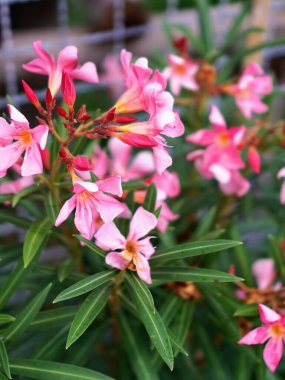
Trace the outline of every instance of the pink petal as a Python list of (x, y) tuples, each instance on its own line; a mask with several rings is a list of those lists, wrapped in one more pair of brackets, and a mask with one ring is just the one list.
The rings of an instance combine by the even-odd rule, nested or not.
[(270, 94), (272, 91), (272, 78), (268, 75), (266, 75), (255, 79), (254, 84), (254, 91), (259, 94), (264, 95)]
[(44, 150), (46, 146), (48, 135), (49, 130), (47, 126), (45, 125), (38, 125), (38, 126), (32, 129), (31, 131), (32, 135), (35, 140), (40, 146), (42, 150)]
[(281, 204), (285, 204), (285, 183), (284, 181), (281, 187), (280, 196), (280, 200)]
[(191, 142), (198, 145), (205, 146), (212, 144), (214, 141), (215, 135), (213, 131), (205, 129), (200, 129), (200, 130), (194, 133), (193, 133), (186, 137), (186, 141)]
[(122, 249), (124, 248), (126, 241), (125, 237), (123, 236), (117, 227), (113, 222), (104, 225), (97, 231), (95, 235), (96, 243), (99, 246), (103, 249), (106, 250)]
[(85, 181), (76, 181), (74, 184), (73, 188), (74, 192), (79, 193), (86, 190), (89, 192), (94, 193), (98, 192), (99, 189), (96, 183)]
[(151, 237), (147, 237), (138, 241), (137, 243), (138, 247), (140, 253), (144, 254), (144, 255), (148, 260), (154, 254), (155, 250), (150, 241), (151, 238), (153, 238), (152, 235)]
[(99, 80), (96, 67), (94, 63), (90, 62), (86, 62), (86, 63), (79, 67), (79, 68), (72, 70), (71, 74), (70, 72), (71, 77), (91, 83), (97, 83), (100, 81)]
[(282, 357), (283, 353), (283, 345), (282, 338), (277, 339), (271, 338), (266, 345), (264, 350), (263, 353), (263, 357), (265, 362), (270, 371), (274, 373)]
[(138, 276), (144, 281), (149, 284), (153, 283), (152, 282), (149, 263), (148, 261), (143, 255), (139, 254), (134, 261), (135, 263)]
[(14, 128), (8, 124), (6, 120), (4, 118), (0, 117), (0, 139), (3, 140), (1, 139), (5, 140), (5, 145), (11, 143), (13, 139), (13, 133), (15, 132), (15, 128)]
[(107, 223), (111, 222), (112, 220), (124, 211), (126, 210), (126, 206), (112, 197), (103, 193), (100, 191), (101, 192), (97, 192), (94, 196), (94, 201), (96, 208), (104, 222)]
[(246, 128), (243, 126), (239, 127), (231, 127), (228, 131), (230, 137), (233, 142), (234, 145), (236, 146), (240, 144), (246, 131)]
[(45, 75), (49, 75), (51, 69), (47, 63), (38, 58), (35, 59), (31, 61), (26, 64), (23, 64), (22, 66), (26, 71), (31, 72), (36, 74)]
[(214, 164), (210, 166), (209, 170), (220, 183), (225, 184), (229, 182), (231, 177), (231, 173), (229, 170), (218, 164)]
[(62, 71), (66, 71), (68, 72), (74, 69), (77, 65), (78, 60), (77, 51), (77, 47), (73, 46), (74, 45), (70, 45), (68, 46), (67, 46), (59, 52), (57, 63), (58, 69)]
[(20, 147), (18, 143), (15, 143), (4, 147), (0, 147), (0, 158), (1, 156), (0, 163), (0, 171), (5, 171), (15, 164), (21, 156), (22, 152), (23, 154), (24, 148)]
[(258, 307), (259, 308), (260, 320), (265, 324), (271, 324), (280, 320), (281, 318), (281, 317), (278, 313), (266, 306), (262, 304), (259, 304)]
[(121, 181), (121, 177), (119, 176), (112, 176), (112, 177), (105, 178), (107, 179), (97, 181), (96, 183), (100, 191), (106, 192), (121, 197), (123, 193), (122, 188)]
[(148, 174), (153, 172), (155, 169), (154, 163), (154, 159), (152, 153), (148, 151), (142, 151), (144, 152), (139, 152), (135, 157), (131, 163), (128, 169), (126, 174), (128, 179), (135, 179), (140, 178)]
[(108, 142), (108, 147), (110, 151), (114, 164), (115, 168), (119, 168), (118, 174), (125, 172), (128, 163), (131, 157), (131, 153), (132, 149), (131, 146), (115, 138), (111, 138)]
[(174, 172), (170, 172), (166, 170), (162, 175), (157, 174), (157, 173), (153, 176), (152, 180), (156, 185), (157, 189), (165, 193), (166, 197), (170, 197), (170, 198), (178, 196), (180, 192), (180, 184), (178, 175)]
[(238, 343), (241, 344), (249, 345), (262, 344), (268, 339), (268, 327), (259, 327), (255, 329), (246, 334), (242, 339), (240, 339)]
[(95, 231), (96, 227), (94, 214), (92, 209), (93, 205), (90, 201), (86, 200), (85, 202), (81, 201), (77, 201), (74, 222), (76, 227), (82, 236), (89, 240), (93, 238)]
[(225, 128), (226, 128), (226, 124), (225, 120), (223, 116), (219, 110), (215, 105), (212, 105), (210, 114), (209, 119), (211, 123), (211, 124), (224, 127)]
[(38, 40), (33, 43), (33, 47), (36, 54), (40, 59), (48, 64), (50, 68), (53, 66), (54, 66), (54, 61), (53, 57), (46, 52), (42, 47), (42, 41)]
[(185, 131), (184, 125), (181, 120), (177, 112), (174, 112), (174, 121), (171, 123), (166, 125), (161, 133), (169, 137), (175, 138), (183, 135)]
[(11, 120), (13, 120), (15, 123), (20, 125), (21, 126), (29, 126), (29, 123), (25, 116), (20, 112), (13, 106), (9, 104), (7, 105)]
[(260, 260), (256, 260), (252, 266), (252, 272), (256, 280), (258, 288), (262, 290), (265, 289), (271, 285), (275, 277), (274, 261), (271, 259), (258, 259)]
[(280, 178), (285, 177), (285, 167), (281, 169), (280, 169), (277, 175), (277, 178)]
[(172, 158), (164, 147), (154, 147), (153, 149), (156, 171), (161, 175), (168, 167), (172, 165)]
[(144, 207), (139, 207), (136, 211), (130, 223), (130, 228), (128, 236), (129, 241), (130, 240), (137, 240), (143, 237), (148, 234), (151, 230), (155, 228), (157, 224), (157, 219), (153, 214), (146, 210), (142, 208)]
[(39, 148), (36, 143), (32, 143), (30, 147), (26, 149), (26, 154), (25, 152), (23, 163), (21, 167), (21, 172), (22, 176), (28, 176), (42, 173), (43, 171), (43, 166), (42, 159)]
[(76, 195), (73, 195), (70, 199), (66, 201), (63, 205), (55, 222), (55, 226), (57, 227), (65, 221), (74, 209), (76, 205)]
[(124, 269), (127, 265), (130, 262), (123, 257), (123, 252), (109, 252), (107, 255), (105, 260), (107, 264), (118, 269)]

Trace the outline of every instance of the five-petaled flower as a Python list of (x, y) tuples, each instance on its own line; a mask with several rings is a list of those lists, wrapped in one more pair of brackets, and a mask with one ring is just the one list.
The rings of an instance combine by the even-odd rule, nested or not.
[(265, 305), (260, 304), (258, 305), (259, 309), (260, 319), (263, 325), (251, 331), (242, 338), (239, 342), (239, 344), (251, 345), (262, 344), (268, 341), (264, 349), (263, 354), (264, 360), (270, 371), (274, 372), (276, 369), (282, 357), (283, 351), (283, 344), (285, 340), (285, 317), (279, 314)]
[(150, 241), (151, 237), (145, 237), (149, 232), (157, 226), (157, 220), (155, 216), (141, 207), (139, 207), (135, 213), (130, 223), (130, 228), (126, 239), (121, 233), (114, 223), (109, 223), (102, 226), (95, 235), (98, 246), (105, 250), (111, 250), (106, 257), (106, 263), (109, 265), (122, 270), (129, 269), (133, 271), (137, 271), (139, 277), (147, 283), (152, 284), (149, 262), (148, 261), (155, 251)]
[(111, 196), (104, 193), (107, 193), (118, 196), (122, 196), (121, 178), (117, 176), (110, 177), (93, 183), (81, 180), (81, 179), (73, 174), (73, 189), (74, 195), (64, 203), (56, 220), (55, 226), (58, 226), (66, 220), (75, 207), (76, 209), (74, 222), (76, 227), (83, 237), (88, 239), (92, 239), (97, 228), (98, 216), (100, 216), (104, 223), (112, 222), (113, 219), (126, 210), (126, 206)]
[(48, 127), (45, 125), (38, 125), (37, 127), (30, 129), (29, 123), (25, 116), (18, 111), (14, 106), (8, 104), (8, 108), (11, 120), (10, 125), (4, 118), (0, 118), (0, 138), (1, 142), (0, 151), (0, 169), (1, 177), (5, 176), (8, 169), (14, 165), (21, 157), (24, 152), (25, 152), (24, 158), (21, 167), (21, 176), (29, 176), (42, 173), (43, 171), (43, 166), (41, 153), (45, 148), (47, 142), (48, 132)]
[(81, 66), (78, 65), (77, 47), (71, 45), (67, 46), (59, 52), (58, 58), (56, 64), (54, 57), (46, 52), (42, 47), (42, 41), (35, 41), (33, 44), (34, 52), (39, 57), (23, 65), (24, 69), (30, 72), (43, 75), (48, 75), (48, 87), (53, 97), (57, 93), (61, 85), (62, 77), (63, 72), (67, 72), (72, 79), (77, 79), (92, 83), (96, 83), (99, 81), (97, 71), (95, 64), (91, 62), (87, 62)]

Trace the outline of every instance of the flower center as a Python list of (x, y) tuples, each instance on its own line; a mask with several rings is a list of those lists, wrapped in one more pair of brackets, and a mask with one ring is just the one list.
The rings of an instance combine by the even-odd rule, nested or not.
[(181, 75), (185, 75), (186, 73), (186, 68), (184, 64), (177, 64), (176, 66), (175, 64), (174, 70), (176, 74)]
[(28, 146), (32, 143), (32, 136), (30, 130), (28, 130), (24, 129), (26, 130), (21, 130), (17, 131), (17, 133), (15, 137), (19, 142), (21, 145)]
[(130, 240), (126, 242), (126, 250), (128, 253), (129, 254), (133, 257), (135, 257), (138, 251), (138, 248), (136, 242)]
[(217, 143), (222, 147), (226, 147), (228, 146), (230, 142), (230, 138), (227, 132), (220, 132), (217, 137)]
[(280, 324), (275, 324), (270, 327), (270, 331), (273, 336), (279, 338), (283, 337), (285, 334), (285, 326), (284, 326)]

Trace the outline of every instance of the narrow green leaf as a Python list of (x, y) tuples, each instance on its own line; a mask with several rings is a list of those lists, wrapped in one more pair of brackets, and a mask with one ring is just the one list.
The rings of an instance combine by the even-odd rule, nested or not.
[(140, 340), (140, 336), (136, 332), (133, 326), (131, 326), (129, 322), (123, 314), (124, 313), (119, 313), (119, 319), (121, 331), (121, 336), (123, 340), (123, 346), (127, 355), (129, 358), (129, 362), (138, 380), (158, 380), (158, 376), (155, 370), (151, 364), (151, 358), (146, 348)]
[(249, 4), (250, 3), (246, 2), (242, 5), (242, 8), (238, 15), (236, 16), (231, 25), (228, 31), (225, 36), (224, 43), (221, 49), (224, 50), (226, 47), (235, 42), (237, 36), (241, 28), (242, 24), (249, 12)]
[(102, 286), (94, 290), (85, 300), (82, 304), (77, 312), (73, 321), (70, 328), (67, 340), (66, 348), (70, 347), (86, 330), (93, 321), (106, 305), (110, 294), (113, 288), (113, 284), (109, 284), (108, 286)]
[(147, 302), (149, 308), (154, 311), (155, 309), (154, 301), (151, 293), (146, 284), (135, 275), (131, 273), (128, 273), (127, 278), (128, 281), (131, 287), (138, 297), (140, 297), (145, 301), (143, 302)]
[(10, 323), (14, 321), (15, 319), (14, 317), (7, 314), (0, 314), (0, 325), (2, 325)]
[(113, 378), (92, 370), (65, 363), (45, 361), (43, 360), (17, 359), (14, 359), (10, 361), (10, 367), (12, 374), (18, 375), (25, 378), (27, 377), (32, 379), (39, 380), (114, 380)]
[(184, 281), (207, 282), (229, 282), (242, 281), (243, 279), (224, 272), (204, 268), (188, 267), (163, 267), (159, 268), (152, 269), (152, 278), (165, 282), (174, 281)]
[(110, 271), (105, 271), (97, 273), (94, 275), (88, 277), (72, 285), (63, 291), (55, 298), (54, 303), (62, 301), (79, 296), (88, 292), (95, 289), (96, 288), (112, 279), (116, 273), (116, 271), (112, 270), (108, 270)]
[(196, 5), (199, 17), (200, 35), (205, 47), (205, 49), (208, 53), (212, 50), (213, 46), (213, 36), (212, 25), (210, 16), (210, 12), (208, 0), (195, 0)]
[(152, 263), (157, 262), (176, 260), (188, 258), (207, 254), (217, 252), (224, 250), (241, 245), (243, 242), (228, 240), (224, 240), (220, 239), (220, 240), (193, 242), (182, 244), (163, 250), (159, 251), (152, 256), (151, 261)]
[(149, 187), (147, 191), (145, 199), (143, 204), (143, 208), (153, 213), (155, 212), (155, 208), (157, 196), (157, 191), (156, 187), (154, 183), (152, 183)]
[(241, 306), (235, 311), (234, 316), (245, 317), (250, 317), (257, 316), (259, 313), (258, 309), (258, 305), (256, 304), (246, 304)]
[(59, 281), (59, 282), (63, 282), (69, 275), (73, 268), (73, 260), (70, 258), (63, 260), (59, 265), (57, 269), (57, 273)]
[(69, 325), (66, 325), (53, 335), (51, 337), (49, 336), (46, 342), (38, 348), (38, 346), (36, 350), (34, 355), (33, 353), (32, 359), (51, 359), (50, 355), (52, 351), (53, 352), (54, 352), (54, 348), (59, 345), (63, 348), (65, 343), (67, 331), (68, 331)]
[(193, 236), (194, 239), (198, 239), (204, 236), (211, 228), (214, 222), (216, 214), (217, 209), (216, 207), (212, 207), (208, 212), (202, 219), (194, 233)]
[(31, 223), (30, 221), (21, 217), (15, 216), (14, 212), (9, 211), (5, 210), (1, 210), (0, 217), (0, 222), (5, 223), (10, 223), (19, 227), (24, 228), (29, 228), (29, 227)]
[[(133, 299), (139, 311), (139, 316), (145, 327), (153, 343), (157, 350), (160, 354), (162, 358), (172, 371), (174, 363), (174, 361), (172, 348), (169, 336), (165, 325), (156, 309), (150, 308), (150, 302), (149, 297), (142, 292), (138, 293), (135, 291), (133, 286), (129, 286)], [(135, 277), (135, 274), (128, 273), (127, 276), (129, 283), (133, 281)]]
[(50, 233), (51, 228), (52, 224), (49, 218), (46, 218), (35, 221), (31, 226), (27, 232), (25, 239), (23, 248), (23, 252), (24, 266), (27, 267), (42, 247), (44, 242)]
[(31, 323), (35, 318), (46, 299), (46, 298), (52, 285), (53, 284), (49, 284), (26, 305), (24, 309), (16, 316), (16, 320), (4, 331), (4, 335), (5, 341), (8, 341), (14, 339), (21, 334), (28, 328)]
[(5, 345), (3, 339), (0, 339), (0, 364), (5, 375), (10, 379), (11, 379), (11, 375), (9, 365), (9, 361), (8, 356)]
[(90, 241), (79, 235), (73, 235), (75, 238), (82, 242), (89, 248), (94, 252), (105, 259), (106, 255), (104, 251), (100, 248)]
[(45, 196), (44, 201), (45, 205), (45, 209), (48, 217), (49, 217), (52, 222), (52, 224), (54, 224), (59, 213), (59, 209), (58, 206), (57, 201), (53, 193), (54, 192), (49, 191)]
[(135, 180), (133, 181), (123, 182), (122, 184), (122, 188), (124, 191), (128, 191), (142, 189), (146, 189), (147, 187), (147, 185), (141, 181)]
[(1, 254), (0, 255), (0, 267), (2, 267), (11, 262), (21, 257), (22, 253), (22, 244), (15, 244), (8, 246), (10, 245), (1, 246), (0, 249)]
[(30, 328), (37, 331), (46, 331), (47, 329), (60, 326), (65, 325), (72, 321), (77, 311), (77, 307), (73, 306), (68, 306), (55, 309), (40, 312), (31, 324)]
[[(178, 310), (176, 319), (174, 321), (173, 334), (175, 338), (178, 342), (180, 346), (183, 346), (185, 342), (189, 329), (192, 320), (194, 308), (195, 303), (192, 301), (187, 300), (189, 301), (184, 301), (182, 307)], [(174, 351), (175, 357), (178, 352), (178, 349)]]
[(39, 190), (40, 186), (34, 185), (32, 186), (31, 186), (24, 188), (18, 192), (13, 196), (12, 202), (12, 206), (15, 207), (21, 199), (25, 197), (30, 194)]

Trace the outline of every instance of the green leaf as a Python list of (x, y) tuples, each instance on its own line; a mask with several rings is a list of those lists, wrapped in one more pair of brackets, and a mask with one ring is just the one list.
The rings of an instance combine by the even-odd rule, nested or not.
[(283, 254), (281, 247), (281, 243), (278, 239), (271, 235), (269, 235), (268, 238), (270, 246), (270, 254), (274, 261), (277, 269), (280, 274), (281, 274), (283, 281), (285, 281), (285, 270)]
[(6, 282), (2, 285), (0, 295), (0, 307), (3, 307), (5, 304), (16, 290), (17, 290), (19, 286), (25, 278), (28, 273), (30, 269), (31, 268), (25, 269), (24, 267), (22, 259), (21, 259), (14, 270), (12, 271), (8, 277)]
[(257, 316), (259, 313), (258, 308), (258, 304), (247, 304), (241, 306), (235, 311), (234, 316), (245, 317), (250, 317)]
[(62, 328), (56, 333), (51, 336), (52, 337), (48, 336), (47, 342), (36, 349), (35, 354), (33, 354), (32, 359), (42, 359), (40, 358), (47, 359), (51, 359), (50, 354), (54, 353), (55, 347), (61, 346), (59, 347), (64, 348), (65, 340), (66, 340), (66, 336), (69, 326), (70, 325), (67, 325)]
[(215, 220), (217, 209), (216, 207), (212, 207), (208, 212), (206, 215), (204, 215), (201, 221), (198, 226), (193, 235), (193, 237), (195, 240), (202, 237), (209, 231), (213, 224)]
[(0, 267), (2, 267), (11, 262), (21, 257), (22, 253), (22, 244), (15, 244), (8, 246), (10, 245), (1, 246), (0, 249), (1, 252), (0, 257)]
[(45, 331), (50, 328), (56, 327), (68, 324), (74, 317), (77, 311), (77, 307), (73, 306), (68, 306), (55, 309), (40, 312), (30, 326), (33, 330), (40, 331)]
[(116, 271), (112, 270), (108, 270), (110, 271), (105, 271), (97, 273), (94, 275), (88, 277), (72, 285), (63, 291), (55, 298), (54, 303), (62, 301), (79, 296), (88, 292), (95, 289), (96, 288), (112, 279), (116, 273)]
[(133, 326), (131, 326), (129, 322), (123, 314), (124, 313), (119, 313), (119, 319), (121, 331), (121, 335), (123, 342), (123, 346), (125, 350), (126, 354), (129, 358), (129, 362), (138, 380), (159, 380), (155, 370), (151, 364), (151, 358), (146, 348), (141, 340), (143, 339), (137, 334)]
[(195, 0), (196, 5), (199, 17), (200, 35), (202, 40), (205, 47), (205, 51), (208, 53), (212, 50), (213, 46), (213, 36), (212, 25), (210, 16), (210, 12), (208, 0)]
[(30, 194), (39, 190), (40, 186), (34, 185), (32, 186), (31, 186), (24, 188), (15, 194), (12, 199), (12, 206), (15, 207), (21, 199), (25, 197)]
[(50, 191), (46, 194), (45, 195), (44, 200), (45, 208), (47, 215), (50, 219), (52, 223), (53, 224), (54, 224), (59, 213), (59, 209), (58, 204), (53, 192)]
[(128, 191), (142, 189), (146, 189), (147, 187), (147, 185), (141, 181), (135, 180), (134, 181), (122, 182), (122, 188), (124, 191)]
[(6, 376), (10, 379), (11, 379), (11, 375), (9, 365), (9, 361), (8, 356), (5, 345), (3, 339), (0, 339), (0, 364), (3, 371)]
[(23, 250), (24, 267), (26, 268), (31, 262), (36, 255), (41, 249), (43, 244), (47, 238), (50, 232), (52, 225), (50, 218), (45, 218), (35, 221), (31, 226), (27, 232), (24, 243)]
[(10, 323), (16, 320), (15, 319), (14, 317), (7, 314), (0, 314), (0, 325), (2, 325)]
[(60, 263), (57, 269), (57, 273), (59, 281), (59, 282), (63, 282), (69, 275), (73, 268), (73, 261), (71, 258), (67, 258)]
[[(183, 346), (185, 342), (189, 329), (192, 320), (194, 308), (195, 303), (192, 301), (187, 300), (189, 301), (184, 301), (182, 307), (179, 309), (177, 309), (177, 316), (174, 322), (173, 334), (176, 340), (178, 341), (179, 345)], [(175, 357), (178, 352), (178, 350), (174, 350)]]
[(156, 187), (154, 183), (152, 183), (149, 187), (147, 191), (145, 199), (143, 203), (143, 208), (148, 211), (154, 213), (155, 209), (156, 202), (157, 196), (157, 191)]
[(1, 210), (0, 215), (0, 222), (6, 223), (10, 223), (19, 227), (24, 228), (29, 228), (29, 227), (31, 223), (29, 220), (16, 216), (15, 216), (14, 212), (3, 210)]
[(135, 293), (144, 300), (147, 304), (149, 308), (153, 311), (155, 310), (154, 300), (150, 291), (146, 284), (135, 275), (133, 274), (128, 274), (127, 277), (129, 284)]
[(67, 340), (66, 348), (70, 347), (86, 330), (93, 321), (107, 304), (108, 298), (113, 288), (113, 283), (106, 286), (102, 286), (94, 290), (85, 300), (82, 304), (77, 312), (70, 328)]
[(27, 304), (21, 312), (16, 316), (16, 320), (4, 331), (4, 335), (5, 341), (12, 340), (23, 333), (30, 325), (35, 318), (46, 299), (46, 298), (52, 285), (53, 284), (49, 284)]
[(79, 235), (73, 235), (75, 238), (82, 242), (89, 248), (94, 252), (105, 259), (106, 255), (104, 251), (93, 243), (85, 238)]
[(241, 245), (243, 242), (228, 240), (224, 240), (220, 239), (220, 240), (193, 242), (182, 244), (163, 250), (159, 251), (153, 255), (151, 259), (151, 263), (158, 262), (176, 260), (188, 258), (207, 254), (224, 250)]
[(242, 7), (241, 11), (239, 13), (235, 18), (232, 23), (225, 37), (224, 42), (224, 43), (221, 49), (223, 50), (228, 46), (234, 43), (239, 32), (241, 28), (242, 24), (249, 12), (249, 3), (245, 2)]
[(152, 270), (152, 278), (155, 280), (159, 280), (164, 282), (177, 281), (184, 281), (207, 282), (229, 282), (242, 281), (243, 279), (224, 272), (204, 268), (188, 267), (164, 267), (160, 268), (156, 268)]
[[(139, 316), (145, 327), (155, 347), (160, 354), (162, 358), (172, 371), (174, 363), (174, 361), (172, 348), (169, 336), (165, 325), (156, 309), (154, 309), (149, 305), (154, 303), (149, 301), (149, 297), (142, 292), (137, 293), (134, 289), (134, 285), (129, 287), (134, 301), (139, 311)], [(133, 273), (127, 273), (128, 282), (133, 283), (136, 277)]]
[(41, 360), (19, 359), (14, 359), (10, 361), (10, 367), (12, 374), (18, 375), (25, 378), (27, 377), (32, 379), (39, 380), (114, 380), (114, 379), (98, 372), (85, 368), (79, 367), (74, 365), (57, 362), (52, 362)]

